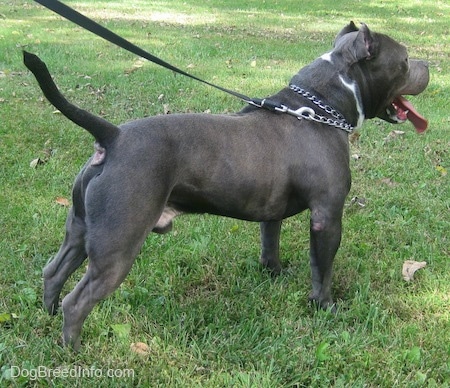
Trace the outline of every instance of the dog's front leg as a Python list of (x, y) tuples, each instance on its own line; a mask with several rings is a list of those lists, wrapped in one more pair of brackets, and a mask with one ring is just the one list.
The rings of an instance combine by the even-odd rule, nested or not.
[(279, 259), (279, 243), (281, 227), (282, 221), (271, 221), (267, 222), (260, 222), (261, 244), (261, 254), (260, 261), (262, 265), (270, 270), (273, 275), (278, 275), (281, 271), (281, 265)]
[(311, 301), (317, 303), (321, 308), (325, 309), (330, 308), (335, 309), (333, 303), (331, 292), (332, 274), (332, 267), (334, 258), (340, 244), (341, 238), (341, 219), (342, 213), (333, 212), (329, 213), (322, 210), (312, 210), (311, 215), (310, 238), (310, 260), (312, 276), (312, 291), (309, 298)]

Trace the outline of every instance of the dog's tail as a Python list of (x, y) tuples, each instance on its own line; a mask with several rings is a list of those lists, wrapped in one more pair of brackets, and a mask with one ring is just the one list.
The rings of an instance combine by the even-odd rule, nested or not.
[(100, 145), (105, 146), (115, 138), (119, 133), (119, 128), (106, 120), (80, 108), (69, 102), (59, 91), (52, 78), (45, 63), (36, 55), (23, 51), (23, 57), (25, 66), (34, 74), (45, 96), (49, 101), (53, 105), (66, 117), (92, 134)]

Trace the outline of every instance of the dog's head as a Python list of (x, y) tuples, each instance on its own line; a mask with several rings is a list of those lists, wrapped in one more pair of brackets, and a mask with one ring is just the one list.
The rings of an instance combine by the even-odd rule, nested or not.
[(429, 80), (428, 64), (424, 61), (409, 59), (406, 48), (402, 45), (386, 35), (371, 32), (364, 23), (359, 30), (352, 21), (336, 36), (333, 53), (340, 53), (344, 58), (350, 78), (355, 80), (360, 88), (365, 116), (367, 118), (377, 117), (392, 123), (402, 123), (408, 120), (412, 122), (418, 132), (423, 132), (427, 127), (427, 120), (417, 112), (413, 106), (403, 95), (415, 95), (420, 93), (427, 87)]

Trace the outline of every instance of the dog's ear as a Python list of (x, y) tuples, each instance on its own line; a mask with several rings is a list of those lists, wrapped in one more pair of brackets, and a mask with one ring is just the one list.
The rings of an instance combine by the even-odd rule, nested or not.
[(353, 21), (351, 21), (348, 25), (343, 28), (337, 35), (335, 39), (334, 45), (335, 47), (336, 42), (343, 36), (349, 33), (358, 31), (359, 30)]
[(357, 30), (357, 34), (354, 36), (352, 44), (347, 47), (352, 56), (356, 61), (369, 60), (375, 57), (377, 50), (377, 46), (375, 37), (369, 29), (366, 24), (362, 23), (361, 25), (361, 29)]
[(340, 52), (346, 59), (346, 63), (355, 63), (364, 60), (370, 60), (376, 55), (377, 49), (377, 44), (375, 36), (369, 29), (366, 24), (362, 23), (361, 29), (358, 29), (354, 23), (350, 21), (350, 24), (343, 28), (336, 38), (333, 51)]
[(360, 46), (357, 51), (359, 55), (356, 56), (360, 59), (364, 59), (369, 60), (373, 58), (376, 54), (376, 42), (373, 35), (365, 23), (361, 23), (361, 27), (358, 33), (357, 41), (359, 46)]

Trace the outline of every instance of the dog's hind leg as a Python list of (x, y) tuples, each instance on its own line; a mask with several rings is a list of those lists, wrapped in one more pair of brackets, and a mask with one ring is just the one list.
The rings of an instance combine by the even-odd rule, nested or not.
[[(147, 234), (135, 227), (134, 232), (141, 232), (139, 237), (134, 234), (134, 240), (130, 242), (131, 235), (130, 230), (125, 230), (123, 234), (113, 236), (104, 230), (98, 230), (95, 240), (88, 241), (88, 248), (89, 262), (87, 272), (72, 291), (62, 300), (62, 308), (64, 317), (63, 332), (63, 340), (65, 345), (71, 345), (76, 351), (80, 345), (80, 336), (83, 323), (88, 315), (97, 303), (105, 298), (118, 288), (129, 272), (143, 242)], [(106, 238), (98, 239), (103, 234)]]
[(64, 284), (68, 278), (83, 262), (87, 256), (84, 237), (86, 227), (83, 219), (75, 215), (75, 211), (72, 207), (68, 216), (66, 223), (66, 233), (65, 238), (58, 252), (51, 262), (46, 265), (43, 271), (44, 281), (44, 303), (47, 309), (50, 314), (55, 314), (58, 307), (60, 293)]
[(108, 184), (112, 178), (104, 173), (91, 181), (86, 192), (86, 249), (89, 259), (87, 272), (71, 292), (62, 300), (62, 307), (64, 319), (63, 330), (63, 342), (77, 350), (80, 345), (80, 336), (83, 324), (87, 316), (98, 302), (104, 299), (117, 289), (129, 272), (140, 250), (145, 239), (157, 223), (163, 213), (165, 201), (167, 197), (167, 189), (161, 186), (152, 189), (147, 186), (138, 187), (125, 180), (123, 184), (123, 190), (113, 191)]
[(83, 189), (94, 176), (100, 172), (99, 168), (87, 168), (85, 167), (77, 177), (73, 189), (72, 197), (73, 199), (73, 205), (69, 212), (66, 222), (66, 232), (64, 240), (58, 252), (50, 262), (45, 267), (43, 271), (44, 283), (44, 303), (47, 309), (50, 314), (55, 314), (58, 308), (60, 293), (67, 279), (75, 270), (79, 268), (87, 256), (85, 238), (86, 231), (85, 214), (84, 193)]

